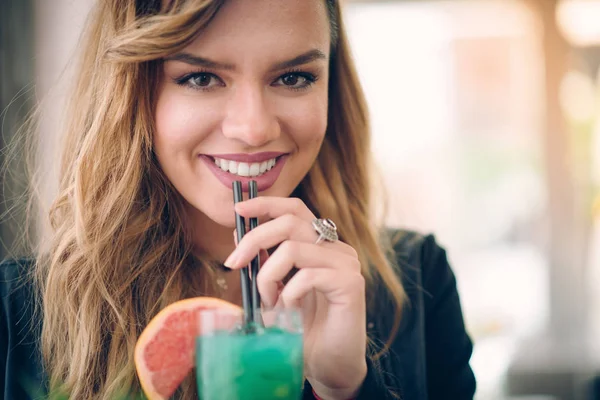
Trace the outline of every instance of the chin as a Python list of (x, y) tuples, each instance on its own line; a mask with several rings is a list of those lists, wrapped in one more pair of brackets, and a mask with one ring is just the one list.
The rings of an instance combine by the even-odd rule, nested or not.
[(235, 222), (235, 218), (233, 210), (232, 210), (230, 214), (231, 215), (222, 215), (218, 214), (214, 216), (214, 218), (208, 217), (210, 218), (217, 224), (227, 228), (235, 229), (236, 225)]
[[(220, 208), (208, 210), (199, 210), (204, 216), (206, 218), (215, 224), (227, 228), (235, 229), (235, 216), (233, 207), (224, 206)], [(208, 233), (210, 233), (210, 227), (207, 227)]]

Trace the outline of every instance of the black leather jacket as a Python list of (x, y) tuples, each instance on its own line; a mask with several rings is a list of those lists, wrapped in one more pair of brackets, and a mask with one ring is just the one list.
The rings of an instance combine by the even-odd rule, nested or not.
[[(401, 277), (408, 299), (404, 308), (400, 330), (388, 353), (377, 361), (368, 360), (368, 374), (358, 399), (453, 400), (473, 399), (475, 391), (475, 378), (469, 364), (472, 351), (472, 343), (465, 329), (455, 278), (447, 261), (446, 254), (432, 236), (423, 236), (413, 232), (395, 231), (399, 238), (394, 247)], [(31, 260), (6, 260), (0, 266), (0, 398), (8, 400), (43, 399), (45, 395), (46, 377), (41, 364), (41, 356), (38, 348), (39, 328), (32, 328), (33, 308), (32, 287), (24, 277), (31, 265)], [(377, 303), (383, 305), (367, 316), (369, 336), (377, 343), (384, 343), (394, 318), (393, 310), (385, 305), (389, 303), (385, 290), (374, 290), (369, 293), (376, 293)], [(312, 390), (306, 382), (303, 399), (313, 399)]]

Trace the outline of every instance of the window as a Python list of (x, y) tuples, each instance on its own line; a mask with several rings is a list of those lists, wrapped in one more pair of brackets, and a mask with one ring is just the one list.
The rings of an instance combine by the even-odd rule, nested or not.
[(446, 248), (458, 279), (466, 322), (476, 345), (472, 363), (479, 381), (478, 396), (484, 400), (501, 391), (502, 379), (520, 338), (531, 335), (546, 325), (548, 317), (547, 259), (541, 245), (545, 231), (546, 193), (540, 121), (544, 104), (543, 50), (540, 29), (530, 9), (517, 2), (499, 1), (349, 3), (346, 11), (346, 19), (360, 77), (365, 89), (373, 122), (373, 150), (382, 170), (390, 198), (389, 224), (434, 233)]

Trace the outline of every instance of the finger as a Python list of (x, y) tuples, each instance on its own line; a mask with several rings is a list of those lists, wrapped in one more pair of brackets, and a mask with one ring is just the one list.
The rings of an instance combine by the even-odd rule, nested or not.
[(297, 198), (262, 196), (256, 198), (237, 203), (235, 205), (235, 211), (245, 217), (254, 217), (272, 219), (288, 214), (292, 214), (306, 221), (311, 221), (316, 218), (315, 216), (301, 199)]
[[(338, 270), (330, 269), (302, 269), (295, 274), (285, 286), (277, 301), (287, 308), (300, 308), (306, 295), (314, 290), (324, 294), (329, 299), (334, 298), (341, 303), (343, 302), (347, 304), (348, 300), (360, 298), (359, 294), (364, 294), (364, 279), (361, 275), (355, 274), (341, 275)], [(344, 296), (347, 300), (343, 301)]]
[[(265, 249), (260, 249), (259, 255), (260, 265), (262, 266), (266, 261), (269, 257), (269, 254), (267, 250)], [(238, 243), (237, 238), (237, 234), (236, 230), (233, 230), (232, 233), (235, 245), (237, 248)]]
[(275, 302), (270, 304), (271, 305), (267, 305), (267, 307), (278, 308), (282, 308), (283, 306), (282, 301), (281, 303), (281, 298), (280, 296), (285, 286), (283, 283), (284, 282), (278, 282), (277, 294)]
[[(310, 243), (314, 243), (318, 236), (312, 227), (295, 215), (288, 214), (265, 223), (247, 233), (224, 263), (228, 268), (241, 268), (247, 265), (261, 249), (265, 249), (274, 247), (287, 240)], [(323, 243), (319, 245), (322, 247), (336, 247), (340, 251), (352, 256), (356, 256), (354, 249), (348, 245), (341, 242)]]
[(289, 214), (279, 218), (262, 224), (252, 230), (245, 235), (225, 262), (225, 265), (231, 268), (239, 268), (248, 264), (252, 258), (262, 250), (276, 246), (286, 240), (306, 240), (307, 237), (311, 237), (311, 233), (305, 231), (308, 229), (301, 229), (305, 223), (294, 215)]
[(261, 249), (259, 254), (260, 256), (260, 262), (261, 268), (269, 258), (269, 255), (267, 250), (263, 249)]
[[(259, 226), (246, 234), (225, 262), (225, 265), (230, 268), (241, 268), (247, 265), (260, 250), (273, 247), (285, 241), (292, 241), (303, 242), (314, 244), (318, 236), (312, 226), (295, 215), (287, 214), (276, 219), (267, 222)], [(340, 241), (331, 243), (325, 241), (318, 246), (322, 247), (333, 248), (350, 256), (357, 258), (357, 253), (352, 247)]]
[[(267, 261), (265, 260), (269, 257), (268, 253), (265, 249), (261, 249), (260, 255), (261, 259), (261, 261)], [(237, 247), (238, 245), (237, 235), (237, 231), (234, 229), (232, 232), (232, 234), (235, 246)]]
[(281, 281), (286, 277), (293, 267), (301, 269), (330, 269), (337, 270), (339, 274), (360, 275), (360, 263), (357, 259), (339, 251), (301, 242), (287, 241), (280, 245), (278, 249), (270, 256), (268, 260), (261, 269), (257, 277), (257, 286), (266, 305), (270, 306), (274, 305), (277, 298), (277, 283)]

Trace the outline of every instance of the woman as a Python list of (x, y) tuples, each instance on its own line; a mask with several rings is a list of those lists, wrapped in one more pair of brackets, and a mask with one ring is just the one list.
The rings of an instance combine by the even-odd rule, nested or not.
[[(0, 351), (1, 388), (6, 398), (22, 398), (35, 382), (40, 389), (68, 393), (72, 399), (112, 399), (124, 393), (133, 396), (140, 392), (132, 361), (136, 339), (152, 317), (165, 306), (182, 298), (210, 295), (240, 304), (239, 274), (226, 272), (243, 266), (258, 252), (270, 251), (257, 280), (264, 304), (302, 305), (305, 323), (305, 398), (340, 399), (471, 399), (476, 385), (468, 362), (473, 348), (464, 326), (454, 278), (444, 253), (431, 236), (382, 230), (374, 223), (371, 213), (369, 134), (364, 100), (350, 55), (337, 0), (182, 0), (166, 1), (103, 0), (95, 7), (82, 46), (84, 51), (68, 115), (59, 192), (50, 216), (53, 229), (50, 250), (37, 255), (36, 263), (11, 261), (3, 263)], [(235, 209), (245, 217), (259, 217), (262, 225), (246, 235), (236, 248), (232, 237), (234, 226), (231, 181), (257, 179), (260, 197), (240, 204)], [(320, 242), (311, 222), (316, 218), (331, 218), (337, 226), (338, 240)], [(177, 397), (194, 399), (193, 382), (184, 382)], [(24, 279), (32, 270), (33, 280)]]

